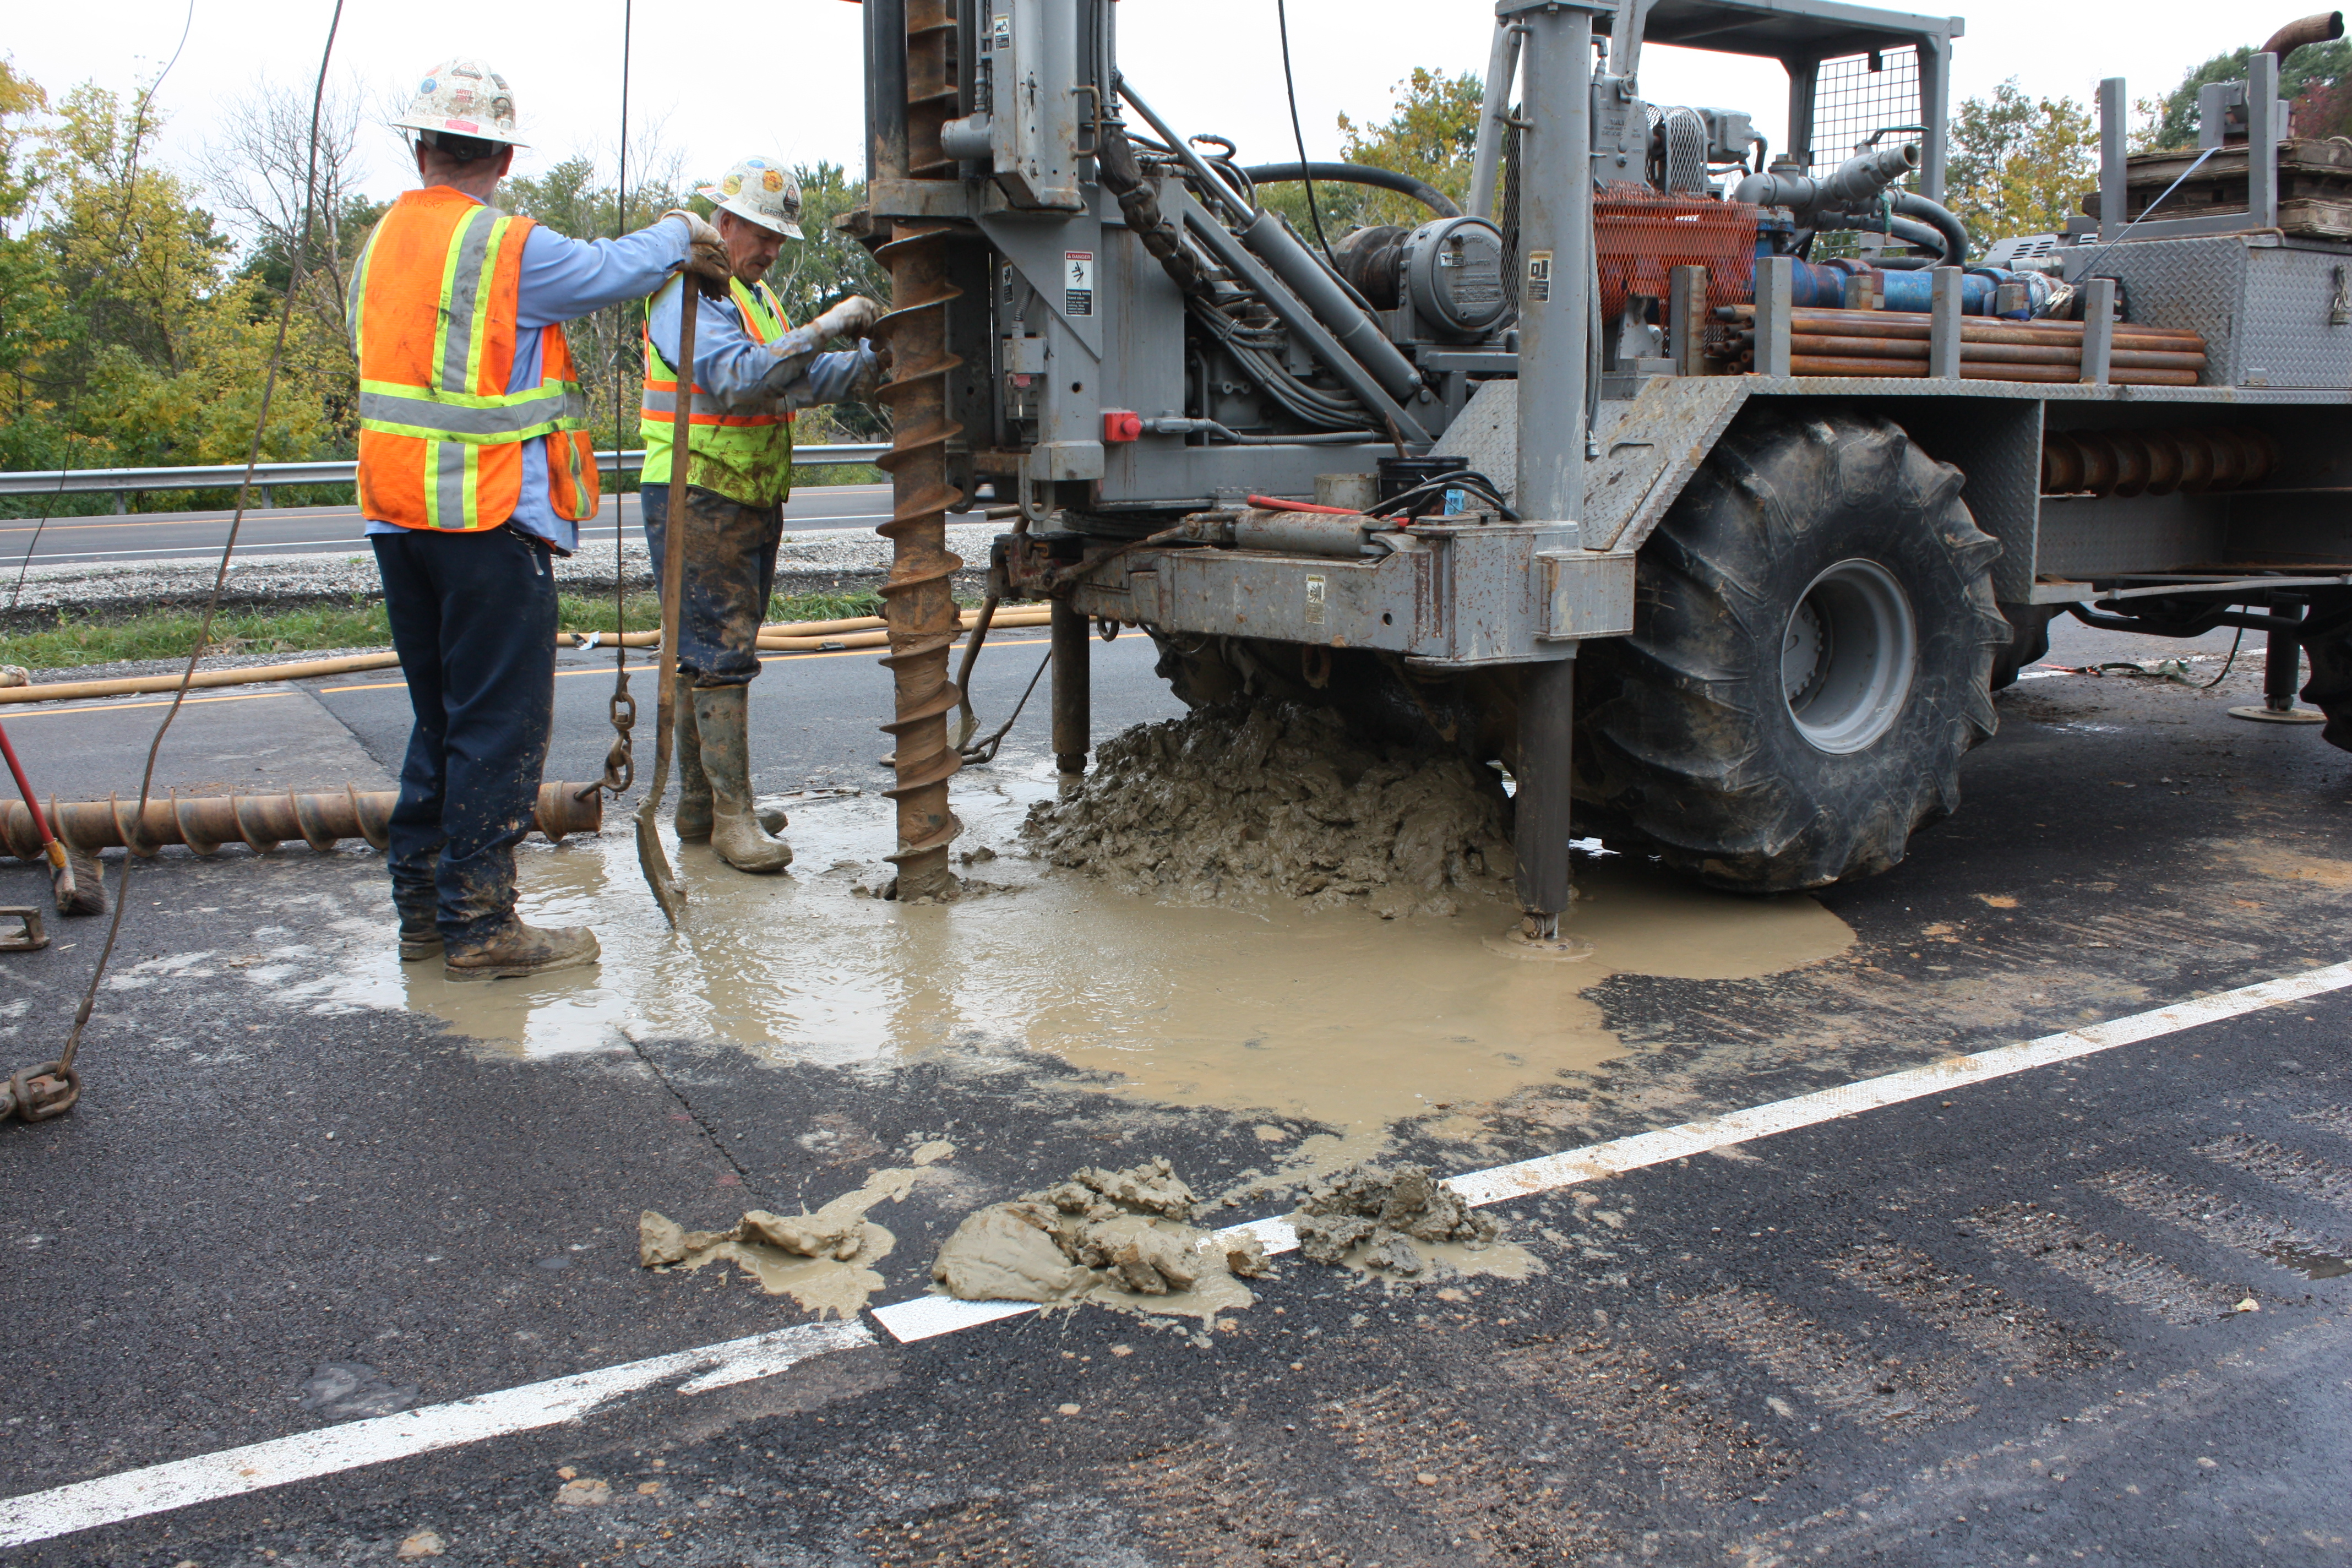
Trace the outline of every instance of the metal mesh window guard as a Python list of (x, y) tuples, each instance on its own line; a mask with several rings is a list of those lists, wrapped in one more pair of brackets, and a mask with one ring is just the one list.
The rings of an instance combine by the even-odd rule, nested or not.
[[(1903, 46), (1822, 62), (1815, 68), (1812, 132), (1806, 155), (1811, 174), (1824, 176), (1850, 157), (1875, 133), (1893, 127), (1917, 126), (1924, 122), (1917, 48)], [(1824, 231), (1817, 235), (1810, 256), (1816, 261), (1855, 255), (1861, 247), (1861, 237), (1852, 231)], [(1906, 176), (1895, 188), (1916, 189), (1916, 178)]]

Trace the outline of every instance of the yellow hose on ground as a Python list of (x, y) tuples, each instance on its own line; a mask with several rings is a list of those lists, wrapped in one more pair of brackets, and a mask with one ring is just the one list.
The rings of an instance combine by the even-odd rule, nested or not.
[[(397, 655), (389, 651), (267, 666), (198, 670), (187, 683), (193, 689), (304, 679), (398, 667)], [(871, 616), (829, 621), (772, 624), (761, 626), (757, 645), (761, 651), (813, 651), (886, 646), (885, 622)], [(177, 674), (79, 681), (47, 682), (0, 689), (0, 703), (68, 700), (172, 692), (179, 689), (182, 677)], [(999, 627), (1041, 626), (1048, 623), (1049, 610), (1041, 606), (1000, 611), (993, 624)], [(657, 641), (657, 632), (622, 633), (626, 647), (650, 647)], [(572, 647), (586, 634), (559, 633), (559, 641), (573, 639)], [(613, 634), (600, 634), (599, 646), (610, 645)]]

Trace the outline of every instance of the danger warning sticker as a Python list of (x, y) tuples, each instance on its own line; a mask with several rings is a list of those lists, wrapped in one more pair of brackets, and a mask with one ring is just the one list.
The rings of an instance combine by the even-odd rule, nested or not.
[(1066, 298), (1064, 313), (1069, 317), (1091, 317), (1095, 312), (1095, 252), (1066, 251), (1064, 283)]

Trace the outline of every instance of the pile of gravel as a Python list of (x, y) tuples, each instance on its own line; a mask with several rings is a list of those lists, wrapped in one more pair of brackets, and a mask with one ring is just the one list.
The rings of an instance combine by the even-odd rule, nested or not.
[[(74, 563), (30, 568), (12, 602), (0, 605), (0, 625), (17, 631), (52, 623), (60, 615), (115, 616), (158, 609), (199, 610), (213, 591), (217, 559), (184, 558), (163, 562)], [(333, 553), (244, 556), (232, 562), (221, 604), (233, 609), (375, 600), (382, 587), (372, 552), (362, 544)], [(777, 592), (787, 595), (869, 589), (887, 576), (891, 543), (871, 531), (842, 530), (787, 533), (778, 556)], [(568, 592), (610, 591), (614, 585), (614, 552), (610, 544), (591, 544), (554, 565), (557, 583)], [(991, 541), (1004, 528), (992, 522), (950, 525), (949, 548), (966, 559), (958, 586), (975, 589), (984, 575)], [(618, 568), (629, 588), (649, 588), (653, 580), (647, 552), (641, 541), (624, 543)]]

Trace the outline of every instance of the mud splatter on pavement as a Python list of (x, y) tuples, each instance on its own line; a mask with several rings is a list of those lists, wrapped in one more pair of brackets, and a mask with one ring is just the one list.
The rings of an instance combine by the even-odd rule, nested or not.
[(826, 1204), (813, 1214), (782, 1215), (760, 1210), (747, 1211), (734, 1226), (723, 1231), (689, 1231), (650, 1209), (640, 1215), (638, 1229), (640, 1264), (646, 1268), (698, 1270), (714, 1262), (733, 1262), (768, 1294), (789, 1295), (804, 1310), (845, 1318), (860, 1310), (885, 1281), (873, 1267), (894, 1251), (897, 1237), (887, 1228), (865, 1217), (879, 1202), (902, 1200), (925, 1173), (920, 1169), (887, 1169), (875, 1172), (862, 1186)]
[(1254, 1238), (1227, 1241), (1192, 1226), (1197, 1199), (1164, 1158), (1121, 1171), (1081, 1168), (1066, 1181), (1013, 1202), (988, 1205), (967, 1216), (938, 1254), (931, 1275), (945, 1293), (961, 1300), (1032, 1301), (1052, 1305), (1088, 1301), (1156, 1315), (1201, 1316), (1213, 1326), (1219, 1311), (1247, 1308), (1255, 1299), (1240, 1279), (1267, 1272), (1266, 1254)]

